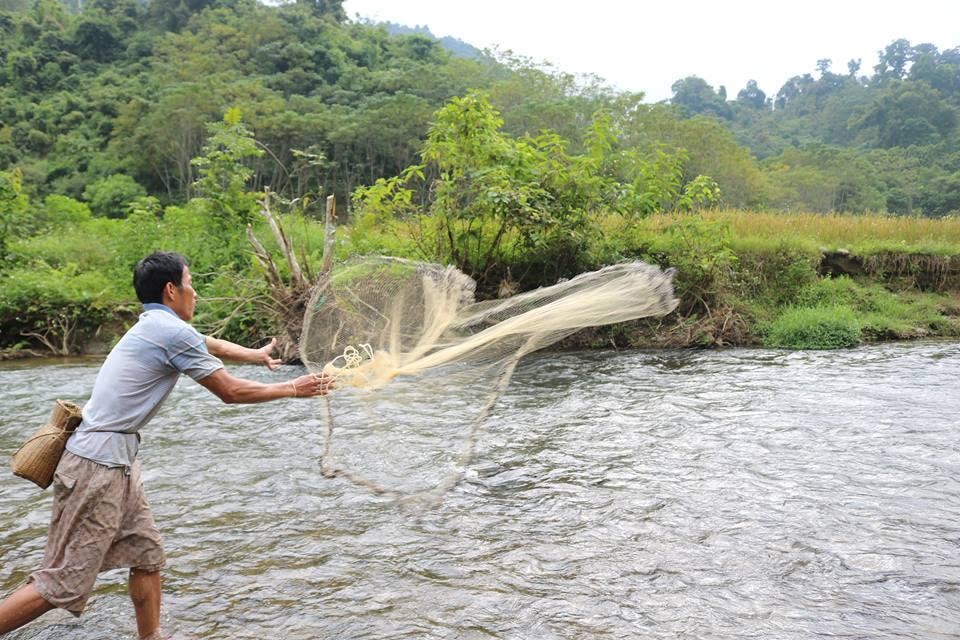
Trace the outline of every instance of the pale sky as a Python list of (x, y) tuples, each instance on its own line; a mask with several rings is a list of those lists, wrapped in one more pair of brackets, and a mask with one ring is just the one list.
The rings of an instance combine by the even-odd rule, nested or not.
[(942, 50), (960, 46), (960, 0), (919, 0), (892, 2), (885, 0), (790, 0), (658, 0), (651, 2), (620, 0), (563, 1), (557, 0), (346, 0), (343, 5), (348, 15), (415, 26), (424, 24), (438, 37), (450, 35), (482, 49), (493, 46), (554, 64), (558, 69), (573, 73), (595, 73), (620, 90), (643, 91), (650, 103), (671, 97), (671, 86), (677, 79), (696, 74), (717, 89), (724, 84), (731, 99), (752, 79), (771, 97), (789, 77), (809, 72), (816, 77), (816, 61), (824, 57), (833, 60), (832, 72), (846, 74), (848, 59), (862, 58), (861, 74), (872, 75), (879, 51), (898, 38), (905, 38), (914, 45), (928, 41)]

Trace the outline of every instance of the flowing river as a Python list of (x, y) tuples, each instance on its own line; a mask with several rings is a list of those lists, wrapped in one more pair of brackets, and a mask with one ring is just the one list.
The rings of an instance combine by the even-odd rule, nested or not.
[[(413, 509), (379, 498), (341, 479), (325, 479), (318, 470), (325, 422), (318, 401), (290, 400), (255, 406), (226, 406), (185, 377), (145, 433), (141, 456), (147, 493), (165, 540), (164, 627), (201, 639), (390, 639), (799, 638), (934, 639), (960, 636), (960, 344), (890, 344), (829, 353), (756, 350), (544, 353), (524, 359), (480, 442), (465, 479), (435, 507)], [(54, 398), (84, 400), (92, 387), (99, 361), (0, 364), (0, 450), (10, 452), (45, 419)], [(52, 495), (10, 474), (0, 476), (0, 590), (5, 595), (20, 585), (41, 560)], [(7, 637), (13, 640), (112, 640), (137, 637), (123, 570), (102, 574), (85, 615), (78, 620), (57, 610)], [(380, 432), (378, 454), (400, 468), (417, 433)], [(247, 366), (230, 368), (235, 374), (273, 382), (300, 372), (291, 366), (276, 372)]]

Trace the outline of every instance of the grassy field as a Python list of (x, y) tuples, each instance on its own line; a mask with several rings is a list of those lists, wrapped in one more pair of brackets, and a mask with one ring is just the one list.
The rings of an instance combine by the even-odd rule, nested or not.
[[(672, 337), (675, 346), (751, 344), (790, 348), (836, 348), (870, 341), (960, 336), (960, 218), (926, 219), (905, 217), (767, 213), (751, 211), (722, 210), (688, 214), (663, 214), (639, 219), (616, 215), (601, 216), (597, 221), (602, 231), (593, 254), (608, 262), (618, 254), (623, 258), (639, 258), (678, 268), (675, 283), (682, 300), (677, 326), (666, 332), (659, 326), (657, 338)], [(643, 343), (645, 336), (636, 336), (634, 342)]]
[[(796, 213), (791, 214), (733, 210), (703, 212), (704, 219), (729, 225), (733, 243), (781, 242), (787, 241), (799, 244), (810, 244), (827, 251), (846, 250), (865, 257), (875, 253), (892, 251), (944, 256), (960, 255), (960, 218), (927, 218), (891, 216)], [(664, 229), (676, 220), (676, 215), (658, 215), (639, 222), (655, 230)]]
[[(615, 327), (584, 338), (583, 344), (638, 346), (697, 346), (762, 345), (784, 348), (828, 348), (881, 340), (960, 336), (960, 218), (927, 219), (903, 217), (788, 214), (723, 210), (641, 217), (596, 213), (571, 247), (580, 252), (564, 277), (624, 260), (641, 260), (676, 269), (675, 289), (682, 302), (677, 312), (660, 322)], [(0, 355), (44, 348), (60, 353), (76, 353), (92, 342), (109, 342), (115, 338), (110, 327), (134, 319), (136, 307), (129, 285), (129, 266), (161, 241), (168, 225), (196, 230), (189, 234), (174, 234), (184, 245), (164, 246), (189, 255), (206, 301), (197, 320), (204, 331), (217, 331), (239, 343), (276, 330), (275, 321), (257, 301), (266, 296), (262, 270), (251, 261), (247, 240), (239, 234), (228, 243), (213, 244), (202, 232), (203, 213), (175, 209), (159, 221), (152, 216), (126, 220), (92, 219), (69, 228), (69, 233), (54, 230), (10, 245), (18, 260), (0, 276), (0, 328), (4, 329)], [(336, 230), (335, 261), (372, 253), (448, 263), (449, 257), (429, 253), (439, 239), (423, 232), (430, 227), (414, 219), (371, 222), (360, 217)], [(558, 272), (535, 268), (536, 247), (524, 246), (513, 233), (503, 236), (514, 248), (501, 254), (500, 268), (483, 293), (492, 296), (505, 289), (516, 291), (554, 283)], [(283, 220), (303, 262), (318, 264), (323, 242), (322, 223), (292, 215)], [(279, 251), (262, 221), (254, 231), (275, 254)], [(96, 251), (56, 251), (57, 247), (95, 246)], [(483, 238), (493, 237), (492, 229), (484, 229)]]

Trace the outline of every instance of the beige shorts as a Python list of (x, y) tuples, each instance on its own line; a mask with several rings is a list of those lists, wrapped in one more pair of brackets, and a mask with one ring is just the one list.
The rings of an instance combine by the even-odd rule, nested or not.
[(160, 535), (145, 497), (140, 479), (140, 464), (138, 459), (129, 472), (124, 468), (110, 468), (65, 451), (54, 476), (54, 498), (51, 522), (42, 568), (29, 576), (28, 580), (43, 598), (56, 607), (65, 609), (78, 616), (82, 613), (99, 572), (124, 567), (147, 571), (159, 570), (166, 562)]

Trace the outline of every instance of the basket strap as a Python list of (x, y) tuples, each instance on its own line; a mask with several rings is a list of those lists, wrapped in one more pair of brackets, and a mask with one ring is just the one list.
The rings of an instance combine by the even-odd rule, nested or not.
[(62, 428), (58, 431), (54, 431), (38, 434), (30, 438), (26, 441), (11, 455), (14, 456), (19, 453), (22, 449), (35, 440), (46, 437), (56, 436), (60, 436), (65, 433), (68, 434), (72, 434), (74, 430), (69, 430)]

